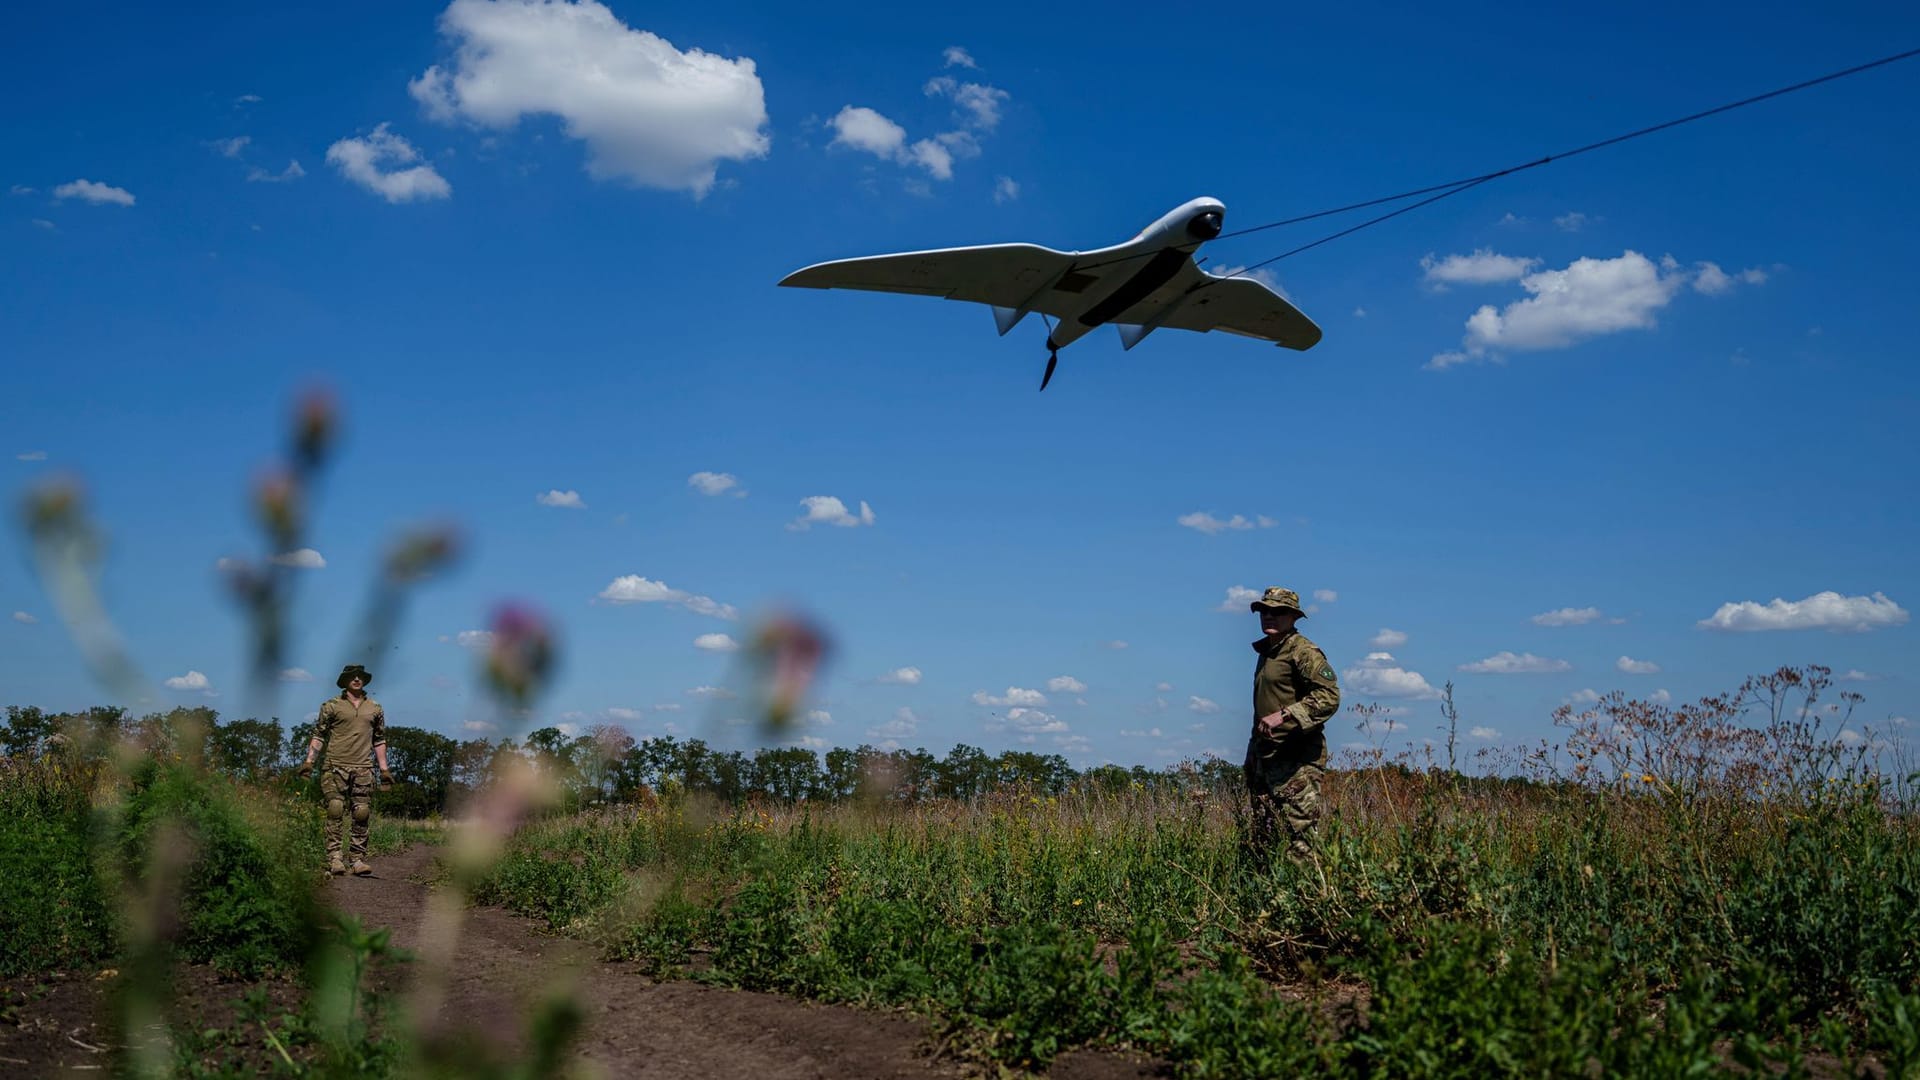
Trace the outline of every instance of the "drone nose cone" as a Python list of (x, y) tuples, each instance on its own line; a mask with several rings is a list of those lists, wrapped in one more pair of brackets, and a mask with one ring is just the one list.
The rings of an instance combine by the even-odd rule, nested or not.
[(1216, 210), (1212, 210), (1197, 215), (1189, 221), (1187, 228), (1189, 235), (1196, 239), (1205, 241), (1216, 238), (1221, 234), (1223, 226), (1223, 212)]

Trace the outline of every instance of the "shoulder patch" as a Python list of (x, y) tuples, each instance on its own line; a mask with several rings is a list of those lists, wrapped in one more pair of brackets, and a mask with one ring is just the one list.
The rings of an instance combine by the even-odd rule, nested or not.
[(1323, 663), (1322, 667), (1319, 673), (1319, 677), (1323, 679), (1331, 680), (1335, 678), (1335, 673), (1331, 666)]

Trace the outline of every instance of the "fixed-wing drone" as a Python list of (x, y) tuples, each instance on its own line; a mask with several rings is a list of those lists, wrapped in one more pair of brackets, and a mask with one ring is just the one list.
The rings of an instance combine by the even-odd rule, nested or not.
[(1127, 350), (1161, 327), (1200, 332), (1221, 330), (1304, 351), (1321, 340), (1321, 328), (1285, 299), (1250, 276), (1215, 276), (1202, 270), (1193, 257), (1199, 248), (1222, 233), (1225, 206), (1216, 199), (1199, 197), (1171, 211), (1124, 244), (1085, 252), (1063, 252), (1032, 244), (1004, 244), (941, 249), (825, 262), (796, 271), (781, 281), (780, 286), (865, 290), (923, 295), (990, 305), (1002, 336), (1036, 310), (1058, 320), (1047, 337), (1049, 358), (1040, 388), (1044, 391), (1054, 372), (1059, 350), (1102, 324), (1114, 324)]

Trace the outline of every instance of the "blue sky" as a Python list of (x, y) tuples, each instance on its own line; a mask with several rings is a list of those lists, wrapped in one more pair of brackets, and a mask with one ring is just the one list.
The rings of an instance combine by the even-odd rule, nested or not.
[[(1920, 61), (1911, 61), (1496, 182), (1273, 266), (1271, 277), (1326, 333), (1305, 355), (1227, 336), (1162, 332), (1128, 353), (1106, 332), (1072, 345), (1044, 396), (1042, 327), (996, 336), (986, 310), (917, 298), (775, 288), (788, 271), (830, 258), (1006, 240), (1085, 250), (1121, 241), (1189, 197), (1222, 198), (1229, 230), (1509, 165), (1913, 46), (1920, 18), (1908, 5), (1854, 5), (1729, 23), (1717, 5), (1621, 8), (1605, 23), (1525, 5), (1171, 15), (1145, 6), (1097, 20), (1028, 6), (879, 14), (714, 5), (460, 3), (9, 11), (1, 17), (0, 352), (7, 375), (0, 481), (11, 504), (45, 478), (78, 476), (113, 539), (104, 587), (159, 705), (240, 706), (242, 627), (214, 572), (219, 557), (261, 555), (244, 492), (276, 452), (290, 402), (315, 383), (345, 395), (345, 441), (320, 502), (290, 663), (319, 679), (282, 685), (281, 716), (309, 714), (343, 662), (368, 662), (393, 722), (485, 734), (470, 634), (502, 599), (536, 605), (557, 623), (565, 659), (540, 718), (755, 744), (700, 687), (726, 686), (738, 657), (710, 646), (784, 605), (818, 618), (836, 645), (805, 736), (815, 744), (1022, 747), (1132, 765), (1244, 749), (1255, 621), (1235, 591), (1282, 584), (1319, 597), (1306, 628), (1343, 674), (1348, 698), (1402, 709), (1389, 745), (1434, 733), (1434, 689), (1452, 680), (1472, 747), (1552, 738), (1551, 710), (1597, 690), (1692, 699), (1783, 664), (1826, 663), (1868, 698), (1853, 726), (1901, 738), (1914, 714), (1920, 391), (1910, 328), (1920, 227), (1909, 196), (1920, 158)], [(12, 528), (0, 537), (0, 698), (65, 708), (101, 701)], [(341, 653), (384, 544), (408, 522), (458, 521), (469, 543), (458, 572), (417, 595), (399, 650), (381, 659)], [(1210, 244), (1211, 267), (1248, 265), (1351, 222), (1345, 217)], [(1368, 742), (1343, 713), (1336, 744)]]

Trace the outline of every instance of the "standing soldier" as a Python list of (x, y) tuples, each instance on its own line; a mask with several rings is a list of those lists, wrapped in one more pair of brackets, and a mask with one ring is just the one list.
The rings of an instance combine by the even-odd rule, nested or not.
[(326, 761), (322, 784), (327, 816), (326, 840), (330, 873), (339, 876), (349, 871), (342, 854), (342, 828), (349, 809), (353, 820), (351, 836), (352, 873), (363, 877), (372, 874), (372, 868), (366, 861), (375, 763), (381, 779), (390, 785), (394, 781), (386, 760), (385, 720), (383, 708), (364, 691), (372, 676), (359, 664), (345, 666), (336, 683), (344, 692), (323, 702), (300, 776), (311, 776), (321, 746), (326, 743)]
[(1270, 851), (1284, 826), (1290, 856), (1297, 858), (1311, 853), (1310, 838), (1322, 813), (1322, 778), (1329, 757), (1323, 727), (1339, 708), (1339, 690), (1334, 670), (1320, 649), (1294, 627), (1305, 615), (1295, 591), (1273, 586), (1249, 606), (1260, 618), (1262, 637), (1251, 644), (1258, 655), (1254, 683), (1254, 723), (1244, 768), (1251, 804), (1251, 842), (1262, 855)]

